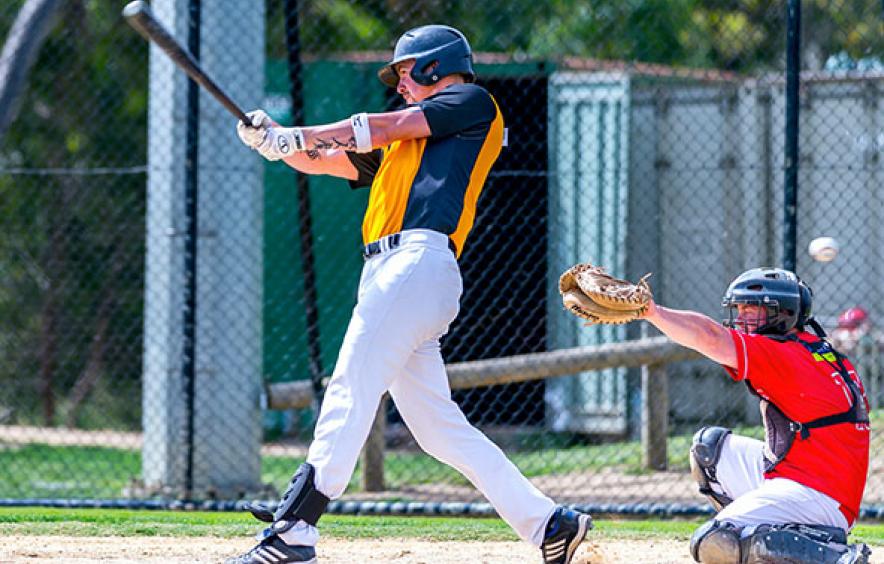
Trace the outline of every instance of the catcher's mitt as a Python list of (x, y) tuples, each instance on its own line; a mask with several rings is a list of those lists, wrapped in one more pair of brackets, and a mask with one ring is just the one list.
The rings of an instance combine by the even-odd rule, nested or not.
[(647, 281), (650, 274), (646, 274), (637, 284), (608, 275), (604, 267), (594, 266), (590, 264), (577, 264), (564, 272), (559, 279), (559, 288), (565, 308), (578, 316), (587, 320), (589, 324), (621, 324), (638, 319), (646, 312), (652, 293)]

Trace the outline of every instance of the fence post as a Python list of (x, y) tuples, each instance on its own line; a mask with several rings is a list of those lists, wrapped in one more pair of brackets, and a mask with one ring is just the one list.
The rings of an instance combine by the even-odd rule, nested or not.
[(371, 492), (381, 491), (385, 490), (384, 469), (384, 436), (388, 398), (385, 393), (380, 402), (377, 413), (362, 453), (362, 482), (364, 491)]
[(666, 470), (667, 463), (668, 412), (669, 408), (668, 387), (668, 377), (665, 363), (660, 363), (642, 366), (642, 431), (641, 435), (642, 449), (642, 464), (644, 468), (652, 470)]
[[(148, 137), (143, 308), (142, 476), (146, 489), (178, 497), (232, 499), (261, 490), (261, 412), (258, 407), (262, 369), (262, 253), (263, 166), (243, 145), (231, 142), (231, 125), (224, 108), (188, 86), (188, 79), (155, 45), (150, 50), (148, 73)], [(158, 19), (177, 37), (186, 38), (198, 22), (202, 54), (213, 54), (202, 61), (205, 68), (243, 107), (257, 107), (264, 95), (265, 15), (262, 2), (239, 14), (230, 9), (229, 2), (196, 2), (192, 0), (155, 0), (150, 4)], [(189, 151), (182, 116), (199, 117), (191, 126), (199, 132), (199, 152)], [(222, 31), (243, 24), (249, 34), (226, 34)], [(187, 256), (192, 269), (185, 270)]]

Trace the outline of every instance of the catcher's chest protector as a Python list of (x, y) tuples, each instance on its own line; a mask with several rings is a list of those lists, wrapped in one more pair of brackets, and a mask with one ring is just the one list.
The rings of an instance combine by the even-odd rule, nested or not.
[[(823, 417), (804, 423), (795, 421), (786, 416), (781, 409), (768, 400), (762, 398), (760, 404), (765, 434), (764, 454), (765, 458), (765, 473), (771, 472), (787, 455), (795, 439), (796, 433), (800, 433), (802, 440), (810, 438), (810, 429), (824, 427), (844, 423), (869, 423), (869, 417), (862, 394), (857, 384), (850, 376), (843, 362), (844, 356), (832, 348), (828, 341), (822, 340), (812, 343), (798, 338), (793, 335), (781, 337), (770, 337), (782, 342), (791, 341), (798, 342), (819, 360), (825, 360), (838, 372), (851, 395), (852, 406), (847, 411)], [(745, 384), (754, 395), (760, 396), (747, 379)]]

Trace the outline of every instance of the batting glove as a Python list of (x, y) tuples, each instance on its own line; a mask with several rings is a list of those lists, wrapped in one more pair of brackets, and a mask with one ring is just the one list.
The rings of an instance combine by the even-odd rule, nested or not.
[(256, 149), (263, 141), (266, 135), (266, 130), (274, 124), (267, 113), (262, 110), (256, 110), (245, 114), (252, 122), (248, 125), (239, 120), (237, 123), (237, 133), (241, 141), (252, 149)]
[(267, 160), (274, 161), (282, 159), (292, 155), (296, 151), (304, 151), (304, 139), (300, 128), (287, 128), (275, 126), (273, 122), (263, 110), (257, 110), (247, 114), (252, 123), (250, 127), (241, 121), (237, 123), (237, 133), (242, 142), (255, 150)]

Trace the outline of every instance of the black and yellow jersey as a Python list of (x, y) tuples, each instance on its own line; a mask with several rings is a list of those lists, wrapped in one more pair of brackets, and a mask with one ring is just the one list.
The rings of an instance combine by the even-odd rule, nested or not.
[(409, 229), (431, 229), (451, 237), (460, 257), (467, 236), (474, 223), (477, 202), (490, 169), (501, 151), (503, 138), (503, 119), (495, 100), (485, 89), (474, 84), (454, 84), (415, 105), (422, 109), (432, 134), (425, 138), (394, 142), (385, 148), (364, 154), (346, 153), (359, 172), (359, 179), (350, 182), (353, 187), (372, 186), (363, 224), (363, 241), (368, 243), (390, 234)]

